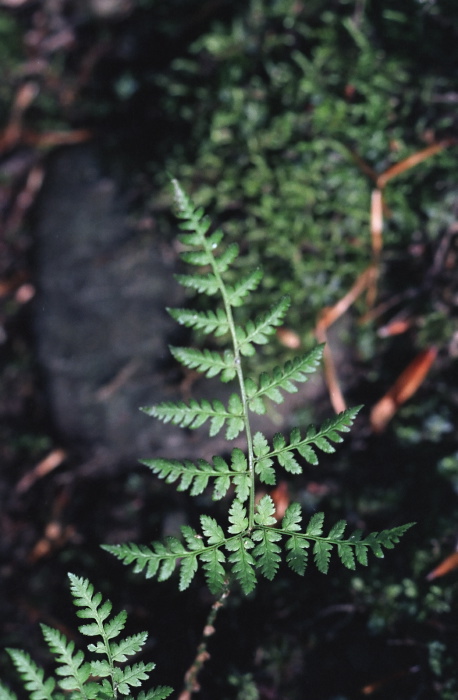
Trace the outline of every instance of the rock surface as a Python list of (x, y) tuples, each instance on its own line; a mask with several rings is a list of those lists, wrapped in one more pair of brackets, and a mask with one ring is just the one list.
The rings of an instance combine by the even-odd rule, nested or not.
[(53, 418), (59, 432), (68, 439), (88, 448), (107, 464), (147, 456), (155, 446), (164, 446), (164, 427), (144, 415), (137, 408), (171, 398), (164, 379), (169, 362), (168, 341), (176, 326), (163, 307), (180, 302), (182, 294), (174, 279), (166, 243), (157, 231), (148, 235), (132, 230), (127, 223), (127, 210), (115, 181), (103, 175), (93, 149), (79, 147), (60, 151), (51, 161), (36, 217), (36, 246), (37, 294), (35, 311), (38, 360), (44, 372)]

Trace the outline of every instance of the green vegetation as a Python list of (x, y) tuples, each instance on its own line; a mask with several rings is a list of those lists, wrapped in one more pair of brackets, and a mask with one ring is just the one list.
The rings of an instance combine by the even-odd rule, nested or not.
[[(79, 632), (84, 636), (101, 639), (87, 645), (87, 650), (95, 658), (86, 662), (84, 652), (75, 649), (75, 644), (58, 630), (45, 625), (41, 625), (44, 638), (58, 666), (53, 677), (45, 678), (45, 672), (31, 659), (30, 655), (19, 649), (7, 650), (17, 670), (30, 700), (62, 700), (67, 697), (72, 700), (111, 699), (127, 696), (132, 699), (132, 689), (141, 687), (148, 680), (149, 674), (154, 668), (154, 663), (138, 661), (129, 666), (124, 665), (129, 657), (137, 656), (147, 641), (148, 633), (144, 631), (122, 639), (117, 639), (126, 625), (127, 613), (123, 611), (110, 618), (112, 607), (110, 600), (103, 601), (100, 593), (96, 593), (88, 580), (69, 574), (71, 592), (78, 617), (91, 621), (79, 626)], [(159, 687), (139, 694), (136, 700), (165, 700), (173, 690), (168, 687)], [(0, 699), (5, 700), (17, 700), (17, 696), (4, 685), (0, 683)]]
[[(141, 512), (135, 542), (158, 539), (167, 507), (182, 513), (184, 544), (176, 527), (171, 538), (151, 545), (110, 545), (109, 550), (153, 578), (142, 592), (151, 599), (158, 591), (156, 580), (179, 575), (180, 599), (207, 602), (204, 577), (214, 592), (231, 580), (230, 618), (218, 617), (222, 638), (237, 635), (238, 649), (215, 645), (210, 674), (202, 685), (210, 697), (302, 699), (307, 697), (356, 699), (367, 682), (375, 697), (404, 700), (419, 697), (453, 700), (458, 691), (456, 620), (458, 584), (455, 569), (431, 579), (429, 573), (456, 550), (456, 496), (458, 488), (457, 377), (456, 84), (458, 4), (449, 0), (344, 0), (216, 2), (139, 0), (123, 23), (66, 14), (64, 25), (75, 29), (76, 42), (55, 57), (43, 52), (38, 57), (53, 68), (39, 79), (40, 94), (25, 115), (25, 123), (37, 132), (56, 127), (93, 129), (107, 157), (124, 164), (138, 218), (176, 240), (167, 173), (172, 173), (224, 231), (228, 248), (237, 243), (241, 253), (226, 272), (228, 293), (237, 293), (237, 281), (247, 277), (254, 286), (262, 262), (262, 292), (236, 308), (238, 335), (232, 334), (224, 310), (215, 310), (205, 276), (181, 274), (181, 283), (198, 292), (191, 309), (171, 311), (178, 323), (194, 330), (195, 349), (173, 348), (174, 357), (187, 367), (224, 379), (234, 376), (230, 356), (223, 353), (227, 339), (244, 349), (245, 401), (227, 404), (173, 403), (146, 410), (150, 415), (191, 428), (206, 421), (211, 433), (245, 431), (250, 411), (263, 410), (263, 395), (273, 400), (306, 378), (319, 360), (314, 331), (318, 314), (341, 299), (373, 261), (369, 204), (375, 176), (432, 144), (449, 141), (451, 145), (396, 177), (384, 189), (383, 247), (378, 263), (378, 297), (373, 308), (362, 294), (349, 311), (340, 334), (344, 360), (338, 370), (351, 375), (346, 397), (351, 405), (364, 404), (350, 437), (332, 459), (321, 450), (319, 472), (314, 472), (313, 440), (349, 427), (356, 414), (350, 411), (308, 434), (307, 423), (329, 413), (329, 406), (305, 405), (289, 418), (285, 434), (270, 441), (248, 442), (252, 463), (238, 448), (208, 461), (143, 460), (152, 472), (179, 491), (153, 515), (143, 476), (132, 474), (123, 503), (126, 511)], [(437, 359), (416, 397), (400, 406), (383, 436), (371, 434), (367, 413), (421, 349), (436, 347)], [(26, 59), (20, 33), (30, 28), (27, 2), (21, 11), (0, 13), (0, 52), (7, 71), (0, 92), (2, 126), (8, 122), (8, 104), (25, 74), (16, 65)], [(15, 481), (17, 469), (36, 462), (54, 444), (40, 421), (41, 403), (33, 413), (36, 424), (13, 439), (17, 416), (2, 427)], [(91, 568), (90, 580), (100, 576), (98, 555), (82, 555), (72, 542), (37, 571), (19, 568), (21, 580), (40, 578), (39, 592), (68, 564)], [(350, 541), (354, 530), (384, 534), (411, 520), (419, 523), (384, 562), (368, 557), (368, 568), (358, 568), (358, 548), (375, 555), (391, 539)], [(292, 503), (299, 503), (305, 518), (295, 531), (297, 505), (276, 524), (270, 495), (253, 502), (253, 475), (268, 492), (286, 479)], [(303, 360), (294, 365), (289, 350), (272, 338), (281, 316), (299, 340)], [(113, 541), (109, 506), (93, 513), (98, 542)], [(268, 342), (253, 349), (254, 317), (266, 320)], [(191, 633), (198, 623), (171, 598), (170, 609)], [(1, 385), (2, 404), (20, 394), (6, 374)], [(407, 331), (392, 336), (384, 330), (399, 319)], [(19, 303), (11, 301), (7, 315), (13, 329)], [(201, 350), (201, 338), (213, 333), (210, 349)], [(304, 579), (294, 575), (294, 566), (302, 574), (307, 553), (310, 560)], [(346, 521), (348, 534), (330, 537)], [(235, 582), (247, 591), (256, 586), (246, 602)], [(188, 511), (181, 496), (193, 494)], [(144, 585), (137, 576), (124, 587)], [(112, 482), (100, 489), (110, 499)], [(117, 495), (128, 482), (118, 480)], [(331, 576), (318, 573), (329, 565)], [(7, 168), (2, 180), (12, 182)]]

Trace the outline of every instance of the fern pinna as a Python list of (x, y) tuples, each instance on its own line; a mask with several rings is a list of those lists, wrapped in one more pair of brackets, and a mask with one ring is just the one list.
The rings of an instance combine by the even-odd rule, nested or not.
[(211, 462), (200, 460), (196, 462), (167, 459), (150, 459), (143, 462), (160, 478), (195, 496), (211, 485), (214, 499), (220, 499), (229, 494), (234, 497), (228, 511), (228, 525), (226, 529), (208, 514), (200, 517), (201, 533), (189, 526), (182, 526), (183, 540), (173, 537), (147, 546), (130, 543), (103, 547), (127, 564), (134, 564), (136, 572), (145, 571), (147, 577), (157, 576), (160, 581), (168, 580), (180, 562), (179, 588), (185, 590), (201, 564), (211, 593), (221, 593), (230, 578), (237, 580), (246, 595), (255, 588), (258, 573), (272, 580), (279, 567), (283, 550), (287, 564), (296, 573), (303, 575), (311, 552), (316, 566), (323, 574), (328, 571), (331, 552), (335, 551), (342, 564), (352, 570), (358, 562), (366, 566), (369, 551), (382, 558), (384, 548), (393, 548), (410, 525), (404, 525), (363, 537), (360, 530), (344, 537), (346, 522), (340, 519), (325, 535), (323, 528), (324, 513), (316, 513), (304, 527), (300, 503), (291, 503), (279, 525), (276, 520), (274, 502), (268, 494), (255, 502), (256, 481), (274, 486), (278, 467), (294, 475), (302, 472), (299, 456), (314, 466), (318, 461), (317, 451), (334, 452), (334, 444), (343, 441), (340, 433), (349, 431), (359, 408), (349, 409), (317, 428), (312, 426), (303, 433), (294, 428), (288, 437), (276, 433), (271, 443), (259, 432), (252, 434), (250, 413), (265, 414), (267, 399), (279, 404), (283, 399), (282, 392), (294, 392), (318, 366), (322, 352), (321, 346), (302, 356), (257, 377), (246, 377), (243, 368), (243, 357), (255, 355), (255, 345), (265, 344), (282, 323), (289, 305), (289, 298), (282, 298), (266, 313), (242, 326), (235, 323), (235, 312), (262, 281), (262, 271), (256, 268), (241, 280), (228, 282), (232, 266), (239, 254), (238, 246), (233, 243), (221, 249), (223, 234), (219, 229), (210, 233), (210, 223), (201, 208), (196, 208), (177, 182), (173, 183), (182, 233), (178, 238), (186, 250), (180, 255), (185, 262), (198, 268), (197, 273), (177, 275), (181, 284), (206, 296), (220, 298), (220, 307), (213, 311), (170, 309), (170, 313), (177, 322), (206, 334), (228, 338), (229, 348), (222, 352), (172, 346), (171, 352), (180, 363), (210, 377), (218, 376), (222, 382), (236, 381), (237, 390), (232, 393), (226, 405), (219, 401), (197, 400), (162, 403), (143, 409), (150, 416), (184, 427), (197, 428), (209, 421), (209, 436), (214, 436), (224, 429), (226, 439), (230, 441), (245, 433), (246, 454), (238, 448), (233, 449), (228, 460), (216, 455)]
[[(90, 661), (86, 659), (82, 650), (75, 650), (75, 643), (69, 640), (59, 631), (46, 625), (41, 625), (44, 638), (57, 664), (55, 675), (45, 678), (44, 670), (35, 663), (27, 653), (19, 649), (7, 649), (31, 700), (114, 700), (121, 697), (133, 700), (132, 690), (145, 684), (156, 664), (137, 661), (131, 665), (125, 664), (129, 657), (137, 656), (147, 641), (148, 634), (144, 631), (118, 640), (126, 624), (127, 614), (124, 610), (111, 617), (112, 604), (109, 600), (103, 601), (100, 593), (94, 591), (92, 584), (86, 579), (69, 574), (71, 591), (78, 617), (88, 621), (79, 627), (80, 633), (98, 641), (87, 645), (88, 652), (94, 656)], [(164, 700), (174, 691), (166, 685), (138, 693), (137, 700)], [(17, 700), (17, 695), (0, 682), (0, 700)]]

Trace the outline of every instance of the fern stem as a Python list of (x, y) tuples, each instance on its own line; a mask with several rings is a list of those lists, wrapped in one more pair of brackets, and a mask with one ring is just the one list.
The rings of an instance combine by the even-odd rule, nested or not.
[(210, 657), (207, 648), (209, 638), (214, 634), (215, 630), (214, 624), (219, 611), (223, 606), (230, 592), (227, 581), (222, 591), (212, 605), (203, 628), (200, 642), (197, 648), (195, 657), (184, 678), (184, 686), (178, 700), (189, 700), (193, 694), (199, 691), (200, 687), (197, 678), (205, 663)]
[(223, 301), (234, 352), (234, 361), (243, 409), (243, 418), (247, 449), (247, 454), (248, 468), (250, 475), (251, 485), (249, 495), (248, 520), (248, 528), (250, 532), (254, 526), (255, 502), (255, 480), (254, 457), (251, 427), (249, 418), (248, 401), (245, 386), (240, 345), (237, 339), (235, 324), (231, 306), (225, 284), (216, 264), (212, 248), (204, 235), (202, 238), (202, 244), (212, 262), (211, 263), (212, 271), (218, 283)]

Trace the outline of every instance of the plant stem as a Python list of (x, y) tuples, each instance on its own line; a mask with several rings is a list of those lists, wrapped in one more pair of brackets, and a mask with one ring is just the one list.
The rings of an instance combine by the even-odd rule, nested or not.
[(227, 582), (225, 587), (212, 605), (206, 621), (202, 631), (201, 640), (197, 648), (195, 657), (191, 665), (185, 674), (184, 681), (184, 687), (178, 699), (179, 700), (190, 700), (191, 696), (200, 690), (200, 686), (197, 680), (197, 676), (210, 656), (207, 650), (208, 640), (215, 632), (214, 624), (219, 611), (230, 593)]

